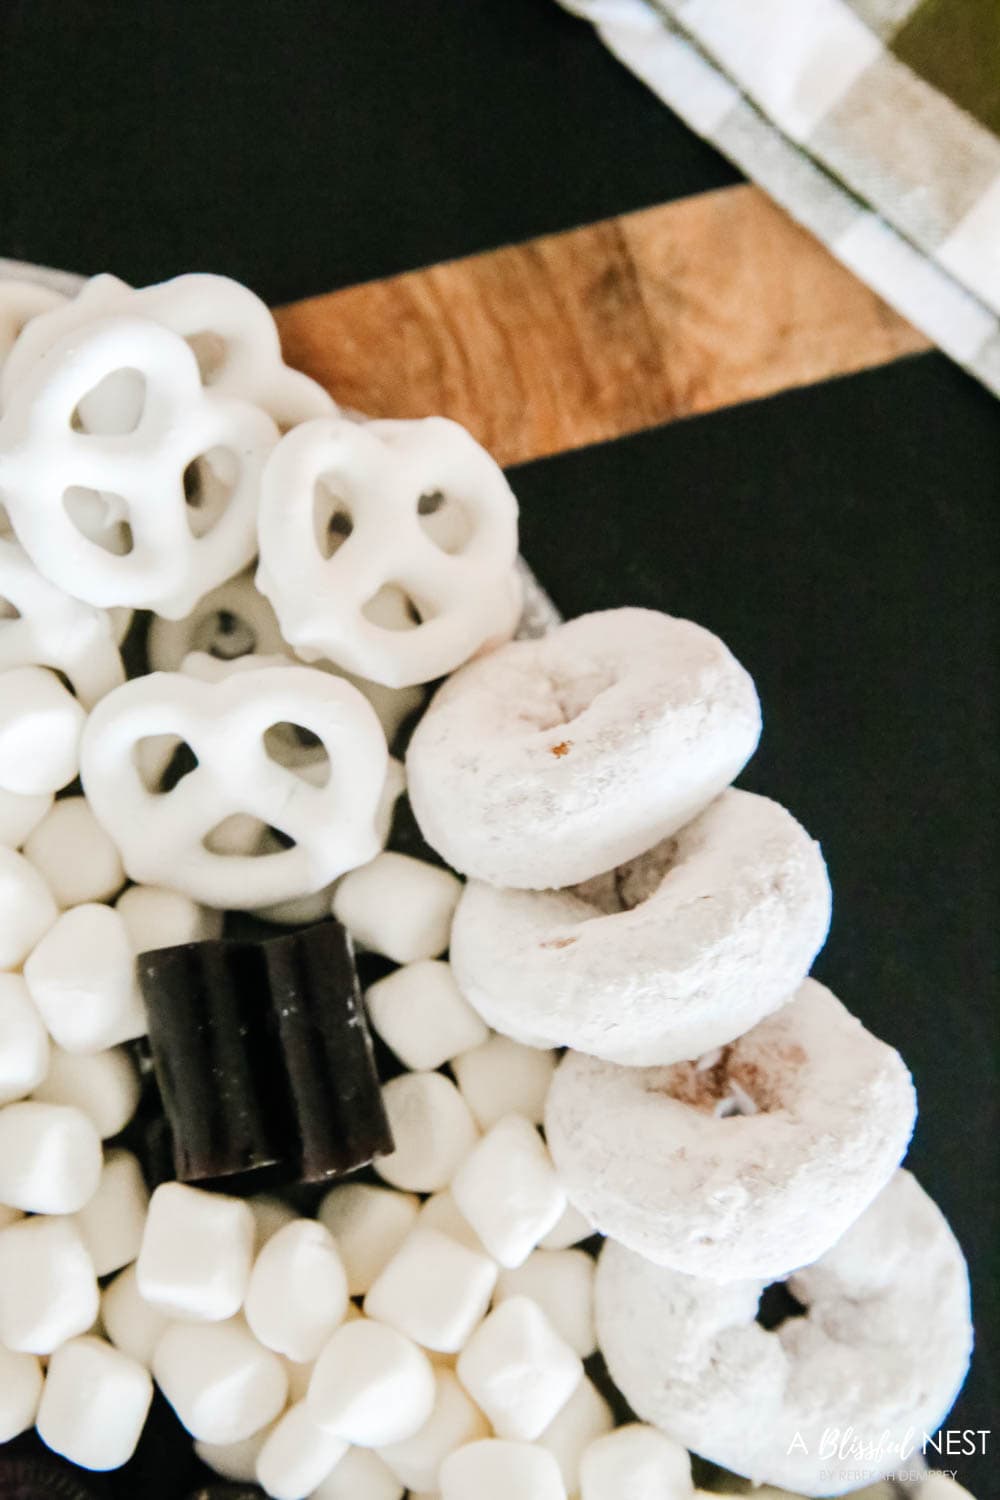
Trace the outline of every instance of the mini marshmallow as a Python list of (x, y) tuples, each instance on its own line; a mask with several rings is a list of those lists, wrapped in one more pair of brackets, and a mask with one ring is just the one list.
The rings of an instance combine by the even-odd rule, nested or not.
[(245, 1200), (253, 1213), (255, 1230), (254, 1241), (254, 1252), (255, 1258), (272, 1237), (287, 1225), (297, 1220), (299, 1216), (291, 1206), (273, 1195), (258, 1195)]
[(614, 1416), (610, 1406), (589, 1378), (585, 1375), (567, 1402), (538, 1440), (538, 1445), (552, 1454), (559, 1466), (565, 1488), (569, 1497), (578, 1497), (580, 1493), (580, 1467), (583, 1455), (589, 1445), (599, 1437), (612, 1431), (615, 1425)]
[(540, 1437), (572, 1395), (583, 1375), (582, 1361), (557, 1333), (540, 1308), (527, 1297), (513, 1297), (499, 1305), (470, 1338), (457, 1363), (457, 1376), (501, 1438), (530, 1442)]
[(33, 1355), (11, 1351), (0, 1345), (0, 1443), (5, 1443), (29, 1429), (34, 1423), (43, 1384), (43, 1374), (39, 1360)]
[(210, 1324), (173, 1323), (163, 1334), (154, 1352), (153, 1375), (169, 1403), (192, 1436), (210, 1444), (239, 1443), (274, 1421), (284, 1408), (287, 1396), (287, 1377), (280, 1357), (258, 1344), (241, 1318)]
[(334, 916), (346, 926), (359, 945), (402, 964), (439, 957), (448, 947), (452, 917), (461, 891), (461, 882), (451, 872), (401, 853), (386, 851), (343, 877), (335, 891), (332, 908)]
[(3, 922), (0, 926), (0, 970), (18, 969), (56, 920), (58, 909), (46, 882), (32, 864), (22, 855), (0, 845), (0, 909), (3, 913)]
[(366, 1293), (409, 1233), (417, 1219), (419, 1200), (414, 1196), (363, 1183), (347, 1183), (332, 1189), (321, 1201), (317, 1216), (333, 1236), (345, 1268), (350, 1296), (358, 1296)]
[(528, 1047), (501, 1035), (491, 1035), (483, 1044), (455, 1058), (452, 1066), (460, 1089), (481, 1129), (488, 1130), (507, 1114), (521, 1114), (533, 1124), (542, 1124), (546, 1098), (557, 1061), (555, 1052)]
[(31, 1217), (0, 1231), (0, 1343), (12, 1350), (43, 1355), (51, 1353), (67, 1340), (91, 1329), (99, 1310), (99, 1292), (93, 1265), (76, 1225), (70, 1219), (59, 1217)]
[(149, 1197), (141, 1165), (131, 1152), (115, 1149), (106, 1154), (97, 1189), (85, 1206), (74, 1216), (92, 1259), (98, 1277), (104, 1277), (136, 1260), (142, 1242)]
[(150, 885), (135, 885), (122, 892), (114, 906), (124, 922), (135, 953), (221, 937), (224, 913), (200, 905), (184, 893)]
[(520, 1267), (544, 1235), (554, 1227), (566, 1206), (566, 1197), (545, 1145), (535, 1127), (519, 1115), (509, 1115), (497, 1123), (469, 1153), (455, 1175), (451, 1188), (456, 1203), (482, 1240), (488, 1252), (506, 1268)]
[(592, 1236), (595, 1231), (583, 1214), (571, 1204), (567, 1204), (565, 1211), (553, 1229), (540, 1242), (541, 1248), (551, 1250), (567, 1249)]
[(689, 1454), (683, 1446), (656, 1428), (640, 1423), (632, 1423), (594, 1440), (584, 1452), (580, 1464), (581, 1500), (686, 1500), (693, 1492)]
[(485, 1253), (482, 1241), (458, 1208), (450, 1190), (446, 1189), (428, 1197), (422, 1205), (417, 1221), (421, 1227), (438, 1230), (473, 1251)]
[(34, 1091), (34, 1099), (42, 1102), (74, 1106), (90, 1117), (103, 1140), (119, 1133), (132, 1118), (138, 1106), (141, 1090), (139, 1074), (133, 1056), (123, 1048), (118, 1047), (87, 1055), (73, 1054), (53, 1045), (50, 1051), (48, 1071), (43, 1081)]
[(171, 1321), (169, 1317), (143, 1298), (138, 1286), (135, 1263), (129, 1265), (105, 1287), (101, 1297), (101, 1322), (111, 1342), (129, 1357), (150, 1368), (156, 1346)]
[(261, 1448), (256, 1462), (256, 1478), (261, 1487), (275, 1500), (302, 1500), (303, 1496), (312, 1495), (316, 1488), (333, 1470), (347, 1451), (348, 1443), (318, 1427), (310, 1416), (304, 1402), (299, 1402), (288, 1409), (271, 1430)]
[(85, 798), (80, 795), (58, 800), (25, 842), (24, 853), (45, 878), (56, 901), (63, 909), (91, 902), (108, 902), (121, 888), (125, 881), (125, 874), (117, 847), (95, 818)]
[(197, 1456), (220, 1477), (236, 1483), (255, 1484), (257, 1475), (257, 1459), (276, 1424), (272, 1424), (261, 1429), (247, 1438), (235, 1443), (217, 1444), (195, 1440), (194, 1447)]
[(6, 1105), (0, 1112), (0, 1201), (33, 1214), (71, 1214), (82, 1208), (97, 1190), (101, 1172), (101, 1142), (92, 1121), (77, 1108), (27, 1101)]
[(0, 789), (0, 843), (12, 849), (19, 849), (48, 812), (53, 803), (52, 793), (25, 795)]
[(412, 1231), (367, 1294), (364, 1305), (365, 1314), (398, 1329), (423, 1346), (442, 1353), (457, 1353), (486, 1314), (497, 1280), (497, 1265), (483, 1253), (474, 1251), (433, 1228), (418, 1226)]
[(488, 1439), (467, 1445), (449, 1456), (441, 1468), (441, 1500), (510, 1500), (514, 1495), (519, 1500), (567, 1500), (557, 1461), (544, 1449), (517, 1442)]
[(64, 1050), (81, 1053), (94, 1053), (146, 1033), (146, 1016), (135, 978), (134, 953), (123, 918), (113, 909), (93, 902), (65, 911), (38, 944), (24, 966), (25, 981), (52, 1037)]
[(0, 788), (22, 795), (54, 794), (78, 775), (80, 739), (86, 716), (82, 707), (52, 671), (36, 666), (25, 666), (0, 673)]
[(254, 1236), (253, 1212), (242, 1200), (172, 1182), (159, 1186), (151, 1197), (143, 1240), (137, 1263), (138, 1286), (142, 1296), (166, 1313), (176, 1317), (208, 1322), (227, 1320), (241, 1308), (250, 1278)]
[(592, 1258), (580, 1250), (547, 1251), (543, 1249), (533, 1252), (520, 1267), (502, 1270), (498, 1280), (495, 1297), (498, 1303), (512, 1296), (528, 1296), (542, 1308), (557, 1333), (585, 1360), (597, 1350), (597, 1341), (594, 1323), (594, 1286), (595, 1264)]
[(431, 1415), (436, 1392), (433, 1369), (424, 1353), (410, 1339), (396, 1330), (367, 1319), (346, 1323), (335, 1332), (317, 1361), (307, 1396), (308, 1411), (318, 1425), (348, 1442), (364, 1447), (381, 1447), (404, 1440), (420, 1430)]
[(365, 998), (372, 1026), (386, 1044), (408, 1068), (415, 1071), (434, 1070), (458, 1055), (485, 1042), (489, 1035), (487, 1027), (460, 993), (448, 963), (438, 960), (422, 960), (406, 965), (378, 981), (368, 989)]
[(148, 1370), (100, 1338), (88, 1337), (69, 1340), (51, 1356), (36, 1422), (39, 1435), (50, 1449), (83, 1468), (100, 1472), (118, 1468), (127, 1462), (136, 1449), (152, 1400), (153, 1386)]
[(403, 1487), (376, 1453), (369, 1449), (354, 1447), (349, 1449), (328, 1477), (314, 1491), (311, 1500), (403, 1500)]
[[(296, 1362), (283, 1357), (283, 1361), (288, 1379), (288, 1398), (290, 1404), (295, 1404), (306, 1398), (315, 1362), (306, 1363)], [(358, 1319), (362, 1316), (359, 1309), (353, 1303), (349, 1303), (345, 1321), (352, 1318)]]
[(0, 1105), (20, 1099), (31, 1093), (43, 1080), (48, 1069), (50, 1048), (44, 1025), (32, 1001), (23, 977), (13, 973), (0, 973)]
[(314, 1362), (329, 1337), (344, 1319), (349, 1298), (346, 1273), (334, 1240), (323, 1224), (307, 1219), (298, 1219), (278, 1230), (258, 1254), (249, 1282), (244, 1309), (249, 1327), (262, 1344), (298, 1363)]
[(489, 1436), (490, 1430), (485, 1418), (461, 1386), (453, 1372), (445, 1368), (435, 1371), (436, 1391), (434, 1407), (425, 1425), (408, 1440), (379, 1449), (379, 1455), (407, 1490), (431, 1492), (437, 1489), (441, 1465), (450, 1454), (465, 1445)]
[(476, 1143), (477, 1131), (472, 1115), (454, 1084), (438, 1072), (407, 1073), (389, 1081), (383, 1089), (383, 1099), (396, 1147), (392, 1153), (376, 1158), (374, 1165), (379, 1175), (392, 1185), (409, 1191), (434, 1192), (448, 1186), (463, 1161)]

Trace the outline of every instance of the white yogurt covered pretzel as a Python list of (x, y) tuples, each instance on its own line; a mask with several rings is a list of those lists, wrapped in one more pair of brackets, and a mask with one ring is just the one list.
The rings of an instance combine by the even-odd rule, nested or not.
[[(102, 320), (54, 345), (18, 386), (0, 422), (0, 486), (16, 534), (38, 569), (59, 586), (94, 605), (146, 606), (174, 618), (188, 613), (199, 597), (248, 562), (254, 553), (255, 513), (261, 465), (277, 434), (270, 417), (250, 404), (203, 390), (194, 354), (181, 338), (151, 322), (115, 318)], [(82, 398), (121, 369), (140, 371), (145, 381), (143, 408), (133, 431), (108, 437), (73, 429), (74, 415)], [(79, 525), (73, 520), (71, 500), (90, 507), (95, 499), (118, 509), (128, 528), (128, 550), (118, 556), (90, 538), (90, 524)], [(184, 486), (198, 461), (204, 489), (199, 507), (190, 502)]]
[(582, 616), (540, 639), (513, 642), (457, 672), (436, 694), (412, 737), (407, 758), (410, 798), (426, 840), (458, 871), (493, 884), (538, 890), (570, 886), (607, 871), (646, 851), (687, 823), (729, 784), (753, 752), (760, 733), (760, 710), (752, 680), (719, 639), (699, 626), (651, 610), (626, 608)]
[[(276, 324), (267, 306), (248, 288), (224, 276), (194, 273), (136, 290), (116, 277), (102, 273), (87, 283), (76, 298), (33, 320), (33, 325), (0, 378), (0, 400), (6, 402), (34, 363), (67, 333), (77, 333), (93, 319), (110, 313), (149, 319), (187, 340), (196, 354), (205, 386), (248, 401), (264, 409), (281, 428), (337, 412), (335, 402), (317, 382), (284, 364)], [(116, 395), (126, 407), (129, 397), (128, 382), (120, 382)], [(0, 293), (0, 340), (2, 336), (3, 301)]]
[[(216, 683), (181, 674), (156, 673), (130, 682), (103, 700), (89, 719), (81, 752), (81, 776), (95, 814), (119, 845), (127, 872), (134, 880), (180, 890), (210, 906), (251, 909), (309, 894), (349, 869), (370, 860), (382, 846), (375, 818), (386, 777), (388, 754), (378, 719), (364, 698), (344, 680), (301, 666), (273, 667), (232, 673)], [(197, 757), (197, 766), (169, 792), (151, 793), (143, 781), (134, 753), (141, 740), (168, 734), (184, 739)], [(321, 740), (330, 762), (326, 784), (318, 785), (270, 756), (263, 736), (273, 725), (298, 724)], [(258, 856), (214, 853), (206, 844), (218, 824), (239, 814), (259, 820), (292, 841), (294, 846)]]
[(789, 1290), (806, 1311), (769, 1332), (755, 1321), (763, 1283), (743, 1280), (723, 1285), (662, 1268), (609, 1240), (602, 1251), (595, 1284), (598, 1337), (611, 1374), (635, 1412), (696, 1452), (743, 1475), (812, 1496), (836, 1495), (856, 1487), (859, 1467), (875, 1478), (900, 1466), (900, 1446), (934, 1432), (950, 1407), (965, 1374), (972, 1345), (967, 1271), (960, 1248), (940, 1211), (908, 1172), (898, 1170), (868, 1209), (819, 1261), (789, 1278)]
[(15, 280), (0, 280), (0, 367), (7, 360), (14, 345), (28, 323), (41, 315), (48, 313), (64, 304), (67, 300), (63, 294), (38, 282)]
[[(349, 671), (394, 688), (428, 682), (455, 668), (477, 651), (511, 637), (520, 611), (521, 586), (514, 568), (517, 549), (517, 503), (499, 467), (461, 426), (442, 417), (413, 421), (375, 421), (361, 425), (336, 419), (309, 423), (284, 436), (265, 469), (259, 517), (260, 560), (256, 583), (273, 605), (286, 640), (306, 659), (326, 657)], [(401, 594), (413, 605), (409, 618), (385, 625), (377, 613), (386, 594)]]
[(744, 1277), (780, 1277), (821, 1255), (871, 1202), (902, 1159), (915, 1121), (915, 1100), (911, 1078), (898, 1053), (871, 1035), (828, 990), (810, 978), (787, 1006), (705, 1060), (655, 1068), (627, 1068), (569, 1051), (556, 1071), (547, 1100), (545, 1122), (548, 1144), (570, 1201), (601, 1231), (658, 1264), (723, 1282)]
[(89, 709), (110, 690), (124, 682), (125, 675), (120, 653), (118, 631), (120, 623), (108, 612), (82, 602), (42, 576), (14, 538), (0, 537), (0, 671), (27, 665), (42, 665), (64, 673), (82, 705)]
[(730, 788), (677, 834), (618, 870), (570, 890), (543, 892), (501, 889), (473, 880), (465, 886), (451, 932), (451, 961), (462, 992), (493, 1029), (540, 1047), (567, 1046), (625, 1065), (644, 1066), (695, 1058), (747, 1030), (793, 995), (827, 934), (830, 911), (829, 883), (820, 850), (788, 812), (770, 800)]

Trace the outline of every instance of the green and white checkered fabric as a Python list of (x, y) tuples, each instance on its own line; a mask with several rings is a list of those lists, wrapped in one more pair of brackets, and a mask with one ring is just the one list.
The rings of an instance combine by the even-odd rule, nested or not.
[(567, 8), (592, 22), (610, 49), (692, 127), (735, 163), (911, 322), (1000, 396), (1000, 0), (560, 0)]

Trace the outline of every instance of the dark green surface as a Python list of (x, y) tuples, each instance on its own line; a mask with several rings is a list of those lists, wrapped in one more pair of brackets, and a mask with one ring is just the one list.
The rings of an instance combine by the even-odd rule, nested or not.
[(1000, 134), (1000, 5), (997, 0), (924, 0), (890, 42), (891, 51), (919, 75), (994, 132)]

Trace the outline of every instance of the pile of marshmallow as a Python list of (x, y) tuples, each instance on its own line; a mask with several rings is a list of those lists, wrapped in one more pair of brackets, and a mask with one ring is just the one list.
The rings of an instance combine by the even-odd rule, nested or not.
[[(752, 681), (718, 639), (691, 623), (632, 608), (586, 616), (536, 639), (512, 640), (523, 610), (515, 499), (495, 462), (454, 422), (356, 421), (282, 360), (273, 320), (253, 294), (223, 278), (195, 275), (139, 291), (101, 275), (71, 300), (23, 283), (0, 284), (0, 1106), (0, 1442), (35, 1426), (47, 1446), (85, 1469), (115, 1469), (136, 1450), (156, 1382), (211, 1469), (281, 1500), (511, 1500), (672, 1500), (694, 1494), (687, 1448), (747, 1476), (823, 1495), (850, 1488), (849, 1461), (820, 1457), (819, 1432), (831, 1424), (875, 1434), (936, 1427), (963, 1379), (971, 1345), (966, 1267), (943, 1218), (900, 1165), (914, 1121), (913, 1088), (901, 1060), (807, 974), (829, 926), (829, 887), (819, 849), (783, 807), (730, 786), (756, 746), (761, 720)], [(245, 1199), (168, 1181), (149, 1196), (137, 1158), (112, 1144), (139, 1106), (138, 1041), (147, 1029), (134, 969), (138, 952), (220, 936), (226, 910), (299, 925), (335, 915), (361, 947), (398, 965), (366, 993), (369, 1021), (406, 1070), (383, 1087), (396, 1150), (375, 1162), (376, 1178), (335, 1185), (309, 1219), (278, 1198)], [(387, 848), (395, 802), (405, 788), (422, 834), (450, 870)], [(785, 1278), (806, 1312), (769, 1332), (755, 1320), (764, 1286)], [(620, 1427), (592, 1376), (597, 1349), (640, 1421)], [(121, 648), (136, 610), (144, 654), (144, 669), (127, 680)], [(415, 727), (402, 765), (388, 750), (447, 673)], [(576, 1246), (604, 1234), (599, 1260)]]

